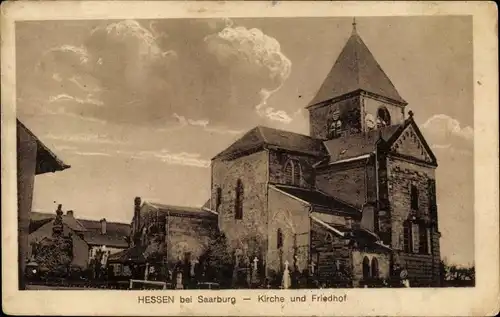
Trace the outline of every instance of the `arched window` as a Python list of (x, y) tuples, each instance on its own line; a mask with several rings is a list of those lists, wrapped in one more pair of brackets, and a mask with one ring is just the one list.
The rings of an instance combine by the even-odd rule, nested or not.
[(342, 128), (342, 121), (339, 119), (335, 120), (332, 120), (329, 125), (329, 129), (328, 134), (330, 138), (336, 138), (341, 136)]
[(380, 107), (377, 112), (377, 125), (378, 127), (389, 126), (391, 125), (391, 119), (390, 114), (386, 107)]
[(411, 210), (418, 211), (419, 207), (419, 195), (418, 188), (414, 185), (412, 184), (410, 188)]
[(217, 186), (216, 193), (215, 210), (218, 211), (221, 203), (222, 197), (222, 190), (219, 186), (218, 188)]
[(236, 193), (235, 200), (235, 219), (242, 219), (243, 217), (243, 190), (244, 192), (243, 184), (241, 180), (242, 179), (238, 179), (236, 184), (235, 193)]
[(363, 260), (362, 269), (363, 267), (363, 279), (367, 279), (370, 278), (370, 262), (368, 258), (368, 257), (365, 256)]
[(411, 222), (407, 220), (407, 221), (404, 222), (403, 227), (403, 246), (404, 252), (409, 253), (413, 252), (412, 251), (412, 245), (413, 241), (412, 236), (412, 226)]
[(428, 230), (424, 224), (422, 222), (419, 226), (419, 253), (426, 254), (430, 253), (429, 252), (429, 247)]
[(373, 257), (371, 264), (371, 276), (374, 278), (378, 278), (379, 274), (379, 266), (378, 261), (376, 257)]
[(285, 164), (284, 175), (284, 180), (285, 184), (296, 185), (300, 185), (301, 178), (302, 176), (302, 172), (300, 163), (296, 160), (290, 160)]
[(281, 229), (279, 228), (278, 227), (277, 234), (277, 249), (281, 249), (283, 246), (283, 234)]

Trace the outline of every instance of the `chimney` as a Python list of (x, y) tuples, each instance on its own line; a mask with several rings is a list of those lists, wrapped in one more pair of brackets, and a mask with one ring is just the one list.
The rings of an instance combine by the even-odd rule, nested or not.
[(135, 229), (137, 232), (140, 228), (140, 212), (141, 198), (139, 197), (135, 197), (134, 202), (134, 213)]
[(66, 214), (68, 216), (74, 218), (74, 214), (73, 210), (68, 210)]
[(106, 219), (104, 218), (100, 220), (101, 228), (101, 234), (106, 234)]

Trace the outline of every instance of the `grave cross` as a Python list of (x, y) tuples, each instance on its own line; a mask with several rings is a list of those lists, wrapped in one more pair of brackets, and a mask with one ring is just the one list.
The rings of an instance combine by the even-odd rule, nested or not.
[(315, 262), (311, 262), (310, 266), (311, 268), (311, 273), (314, 274), (315, 270), (315, 266), (316, 266)]
[(254, 268), (255, 271), (257, 271), (258, 267), (258, 262), (259, 260), (256, 256), (253, 260)]

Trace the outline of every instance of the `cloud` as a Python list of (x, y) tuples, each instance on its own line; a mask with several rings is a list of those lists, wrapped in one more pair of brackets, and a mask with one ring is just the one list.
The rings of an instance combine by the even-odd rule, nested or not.
[(161, 161), (171, 165), (179, 165), (195, 167), (206, 168), (210, 166), (211, 161), (206, 159), (200, 158), (200, 154), (184, 152), (174, 153), (164, 149), (158, 151), (141, 151), (135, 152), (121, 151), (117, 151), (117, 153), (128, 156), (135, 159)]
[(291, 73), (292, 62), (283, 54), (279, 43), (276, 39), (265, 34), (261, 30), (254, 28), (250, 29), (240, 26), (234, 27), (229, 23), (222, 31), (205, 37), (209, 51), (216, 56), (220, 64), (225, 65), (231, 65), (237, 72), (241, 72), (242, 78), (252, 78), (256, 82), (260, 83), (259, 87), (243, 87), (246, 88), (255, 88), (254, 94), (257, 99), (254, 105), (255, 110), (258, 115), (273, 121), (278, 121), (288, 123), (292, 120), (285, 111), (267, 107), (267, 102), (270, 97), (281, 88), (284, 83)]
[(89, 31), (79, 45), (61, 44), (44, 52), (36, 68), (36, 79), (32, 79), (30, 87), (20, 89), (19, 97), (29, 100), (47, 100), (37, 110), (50, 114), (71, 115), (105, 122), (152, 126), (156, 129), (198, 127), (203, 131), (215, 133), (225, 130), (235, 134), (241, 129), (268, 122), (290, 123), (293, 119), (289, 109), (276, 109), (267, 105), (268, 101), (283, 85), (290, 75), (292, 64), (283, 52), (277, 40), (258, 29), (237, 26), (229, 19), (210, 19), (211, 23), (196, 21), (158, 21), (147, 23), (141, 21), (127, 20), (100, 25)]
[(429, 118), (426, 122), (422, 124), (422, 130), (428, 139), (433, 149), (448, 149), (452, 148), (456, 150), (472, 150), (474, 134), (473, 128), (469, 126), (462, 127), (461, 123), (457, 120), (445, 114), (438, 114)]
[(79, 143), (83, 143), (106, 144), (125, 144), (125, 142), (114, 139), (107, 135), (97, 134), (93, 134), (87, 133), (89, 134), (80, 134), (60, 135), (48, 134), (43, 136), (43, 138), (60, 141)]
[(95, 152), (86, 152), (76, 151), (72, 153), (82, 156), (104, 156), (108, 157), (111, 156), (111, 155), (107, 153)]

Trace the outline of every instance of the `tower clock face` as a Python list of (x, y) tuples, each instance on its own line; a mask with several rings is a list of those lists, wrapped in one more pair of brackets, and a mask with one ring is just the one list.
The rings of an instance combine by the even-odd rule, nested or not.
[(366, 127), (370, 130), (375, 128), (376, 124), (375, 118), (371, 114), (367, 114), (365, 117), (365, 123)]

